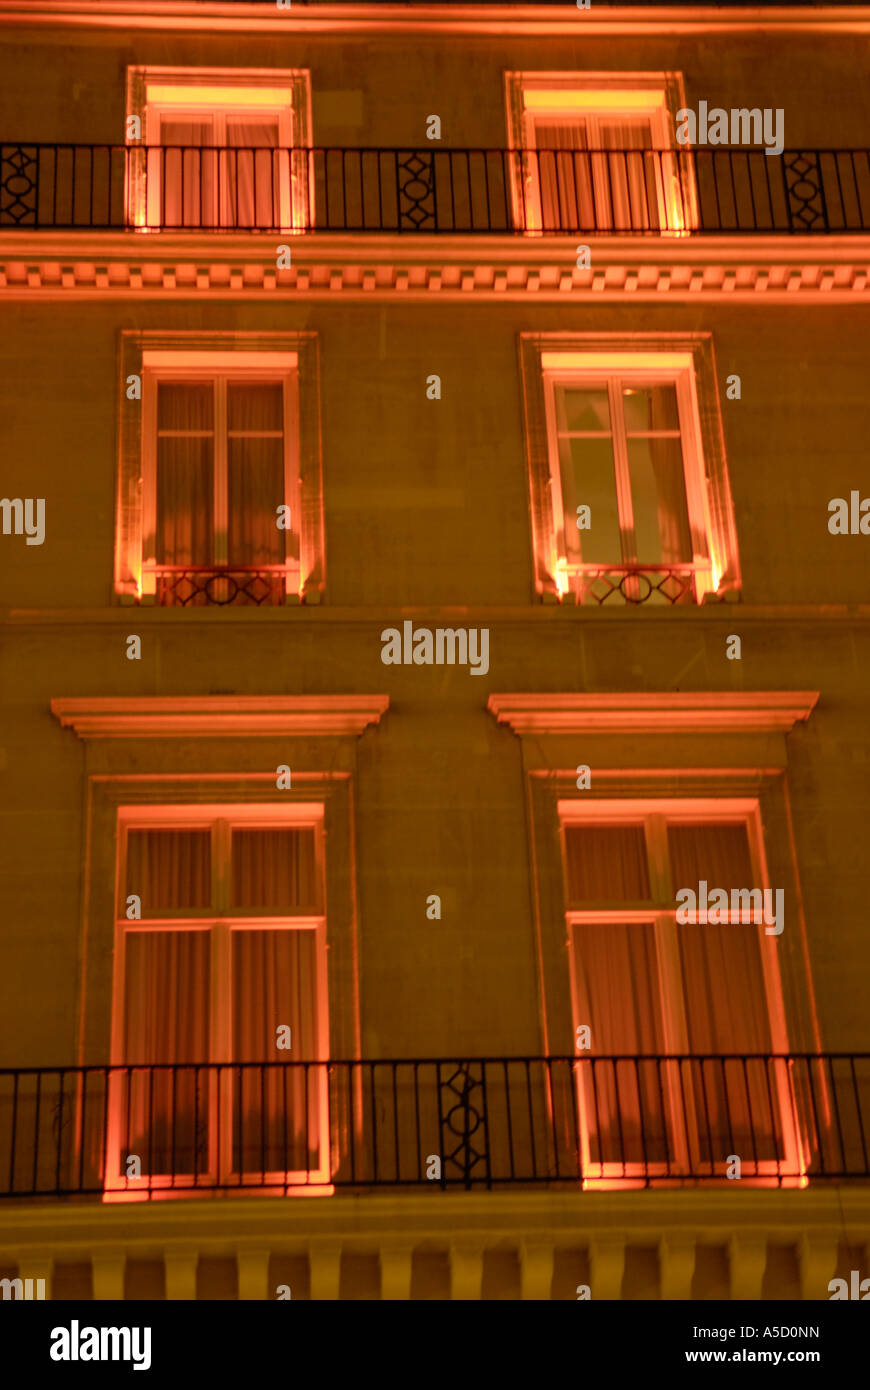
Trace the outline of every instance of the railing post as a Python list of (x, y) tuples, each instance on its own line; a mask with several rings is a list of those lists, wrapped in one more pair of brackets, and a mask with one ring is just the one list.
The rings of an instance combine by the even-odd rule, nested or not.
[(337, 1243), (326, 1243), (316, 1242), (309, 1247), (310, 1293), (311, 1300), (328, 1301), (338, 1301), (340, 1292), (341, 1245)]
[(95, 1252), (92, 1258), (92, 1277), (93, 1297), (95, 1301), (107, 1300), (112, 1301), (123, 1300), (125, 1296), (124, 1281), (126, 1254), (122, 1248)]
[(238, 1300), (263, 1300), (271, 1297), (268, 1285), (269, 1253), (267, 1249), (237, 1251)]
[(167, 1301), (186, 1301), (195, 1300), (197, 1296), (197, 1273), (198, 1255), (196, 1251), (180, 1250), (167, 1251), (164, 1256), (165, 1272), (165, 1291)]

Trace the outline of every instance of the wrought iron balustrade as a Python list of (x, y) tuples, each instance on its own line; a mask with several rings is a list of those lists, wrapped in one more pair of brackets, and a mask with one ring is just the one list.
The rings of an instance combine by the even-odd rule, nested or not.
[(0, 229), (73, 229), (284, 233), (326, 232), (427, 234), (642, 235), (852, 233), (870, 230), (870, 150), (793, 150), (770, 156), (760, 147), (651, 150), (538, 150), (124, 146), (0, 142)]
[(282, 605), (286, 600), (286, 582), (288, 571), (284, 565), (245, 566), (233, 565), (220, 566), (159, 565), (150, 567), (149, 573), (154, 576), (154, 601), (157, 605), (188, 607), (216, 605), (220, 606), (237, 605), (268, 606)]
[(824, 1180), (870, 1180), (870, 1054), (464, 1058), (8, 1069), (0, 1071), (0, 1195), (10, 1198), (97, 1197), (110, 1201), (234, 1191), (283, 1193), (388, 1187), (439, 1190), (561, 1185), (571, 1190), (717, 1183), (736, 1191), (735, 1175), (751, 1185), (799, 1186)]

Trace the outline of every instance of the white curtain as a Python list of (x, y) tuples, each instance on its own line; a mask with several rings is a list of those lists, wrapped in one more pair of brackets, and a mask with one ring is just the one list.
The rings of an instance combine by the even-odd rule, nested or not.
[[(230, 383), (227, 388), (228, 434), (228, 552), (230, 565), (254, 566), (284, 564), (286, 532), (277, 526), (278, 509), (285, 499), (283, 421), (283, 396), (281, 383)], [(280, 594), (283, 580), (276, 574), (270, 582)]]
[(693, 555), (686, 494), (685, 476), (675, 387), (671, 384), (625, 389), (623, 399), (637, 556), (639, 564), (670, 564), (691, 561)]
[(535, 121), (535, 130), (543, 231), (641, 230), (658, 226), (655, 170), (650, 159), (641, 152), (652, 148), (652, 135), (648, 118), (594, 119), (564, 117)]
[(162, 177), (163, 205), (161, 221), (164, 228), (217, 227), (217, 152), (212, 148), (215, 142), (213, 122), (207, 115), (188, 119), (162, 118), (161, 123), (161, 145), (165, 148), (151, 152), (152, 168), (149, 172), (149, 182), (153, 175), (153, 160), (163, 160)]
[[(734, 923), (677, 926), (690, 1052), (698, 1053), (769, 1054), (773, 1049), (761, 954), (764, 926)], [(767, 1062), (734, 1062), (698, 1065), (693, 1079), (698, 1130), (702, 1156), (723, 1159), (729, 1153), (739, 1153), (746, 1164), (775, 1157), (779, 1147), (779, 1117), (773, 1073)], [(745, 825), (708, 824), (670, 826), (668, 834), (674, 888), (691, 887), (696, 891), (702, 878), (710, 890), (755, 887)]]
[[(207, 566), (213, 562), (214, 475), (215, 459), (214, 419), (214, 385), (210, 382), (161, 382), (158, 386), (157, 490), (157, 521), (156, 558), (159, 566)], [(168, 585), (160, 585), (160, 602), (173, 602), (173, 592)], [(196, 593), (191, 602), (200, 605), (207, 603), (206, 593)]]
[[(695, 1054), (770, 1054), (773, 1046), (762, 964), (763, 925), (679, 925), (662, 918), (658, 924), (583, 923), (572, 926), (575, 991), (581, 1015), (576, 1022), (592, 1025), (592, 1055), (661, 1053), (673, 1050), (665, 1039), (685, 1023), (684, 1051)], [(705, 1163), (722, 1163), (736, 1152), (751, 1166), (783, 1152), (775, 1080), (765, 1061), (737, 1062), (684, 1063), (661, 1070), (653, 1063), (579, 1064), (591, 1117), (593, 1161), (653, 1161), (664, 1156), (665, 1116), (685, 1134), (693, 1154)], [(568, 907), (634, 902), (649, 895), (646, 862), (638, 826), (591, 826), (565, 829)], [(710, 822), (667, 827), (672, 887), (696, 889), (703, 878), (711, 890), (754, 887), (746, 826)], [(656, 932), (675, 932), (681, 998), (662, 995), (659, 955), (665, 943)]]
[[(123, 1060), (135, 1070), (119, 1102), (121, 1154), (139, 1154), (143, 1173), (206, 1174), (218, 1117), (223, 1135), (232, 1134), (233, 1171), (251, 1177), (269, 1171), (306, 1170), (312, 1162), (318, 1135), (323, 1068), (227, 1068), (220, 1091), (208, 1064), (215, 1057), (239, 1063), (316, 1061), (319, 1009), (315, 927), (294, 927), (278, 920), (273, 928), (233, 926), (229, 936), (229, 955), (220, 954), (213, 974), (210, 833), (204, 829), (130, 830), (127, 839), (126, 891), (142, 898), (142, 918), (165, 918), (165, 925), (127, 931), (125, 945)], [(236, 917), (314, 911), (318, 904), (314, 830), (310, 829), (241, 829), (232, 832), (230, 909)], [(172, 927), (171, 918), (186, 913), (204, 915), (202, 928)], [(231, 1020), (226, 1038), (210, 1035), (214, 1003), (218, 1018)], [(279, 1027), (290, 1027), (291, 1049), (277, 1049)], [(174, 1064), (167, 1072), (144, 1069), (159, 1063)]]
[(221, 182), (221, 225), (242, 228), (268, 228), (281, 226), (280, 184), (277, 148), (278, 142), (278, 121), (253, 120), (229, 115), (226, 122), (226, 152), (221, 155), (224, 170)]

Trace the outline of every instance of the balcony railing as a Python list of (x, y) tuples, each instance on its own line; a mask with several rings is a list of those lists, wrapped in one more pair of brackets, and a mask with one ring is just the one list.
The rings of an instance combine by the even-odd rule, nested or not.
[(639, 150), (332, 149), (88, 145), (0, 142), (0, 228), (297, 233), (301, 232), (622, 235), (853, 233), (870, 230), (870, 150), (801, 150), (769, 156), (763, 148)]
[(287, 1194), (384, 1187), (458, 1189), (554, 1185), (583, 1190), (699, 1184), (801, 1186), (821, 1180), (870, 1179), (870, 1054), (732, 1055), (437, 1059), (19, 1069), (0, 1071), (0, 1195), (13, 1198), (95, 1196), (111, 1201), (238, 1191)]

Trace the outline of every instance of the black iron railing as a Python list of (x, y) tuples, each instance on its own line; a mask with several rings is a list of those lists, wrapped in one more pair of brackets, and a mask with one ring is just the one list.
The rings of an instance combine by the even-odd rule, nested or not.
[(780, 233), (844, 233), (870, 231), (870, 150), (807, 150), (768, 155), (763, 148), (642, 150), (318, 149), (79, 145), (0, 142), (0, 228), (172, 231), (470, 233), (662, 235)]
[(107, 1200), (240, 1189), (273, 1192), (389, 1186), (444, 1189), (559, 1184), (591, 1190), (597, 1187), (745, 1183), (797, 1186), (821, 1180), (870, 1179), (870, 1054), (662, 1056), (439, 1059), (21, 1069), (0, 1071), (0, 1196), (20, 1198), (99, 1195)]
[(244, 566), (233, 565), (213, 566), (156, 565), (149, 568), (155, 579), (154, 602), (160, 606), (179, 606), (183, 607), (243, 605), (264, 607), (280, 605), (286, 601), (288, 571), (284, 565)]

